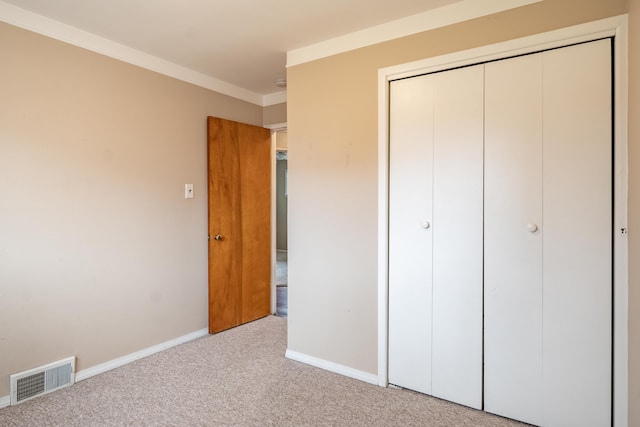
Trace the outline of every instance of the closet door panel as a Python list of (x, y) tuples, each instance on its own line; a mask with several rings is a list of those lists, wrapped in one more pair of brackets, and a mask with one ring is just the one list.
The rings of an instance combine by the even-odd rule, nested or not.
[(542, 216), (542, 60), (539, 54), (486, 64), (485, 126), (485, 350), (485, 409), (490, 412), (539, 425), (542, 405), (542, 242), (544, 231)]
[(543, 213), (545, 218), (543, 264), (544, 302), (544, 393), (546, 425), (604, 426), (610, 423), (611, 412), (612, 244), (612, 149), (611, 50), (610, 39), (549, 52), (544, 55), (544, 147), (543, 151), (544, 185)]
[(390, 94), (389, 258), (389, 382), (431, 395), (432, 287), (432, 229), (423, 227), (425, 221), (432, 222), (433, 128), (433, 77), (426, 76), (391, 82)]
[(434, 111), (433, 230), (433, 312), (432, 395), (479, 409), (482, 405), (482, 346), (483, 198), (483, 129), (484, 65), (450, 71), (434, 75)]

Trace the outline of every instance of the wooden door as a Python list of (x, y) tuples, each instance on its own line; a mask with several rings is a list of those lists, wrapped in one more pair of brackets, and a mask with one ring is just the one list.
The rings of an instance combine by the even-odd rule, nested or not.
[(608, 426), (611, 420), (612, 276), (612, 148), (611, 47), (608, 39), (486, 65), (485, 215), (485, 409), (490, 412), (544, 426)]
[(389, 266), (389, 381), (394, 384), (477, 408), (482, 405), (482, 247), (483, 65), (391, 82), (390, 95)]
[(208, 117), (208, 216), (209, 252), (209, 333), (215, 333), (266, 316), (270, 314), (271, 236), (270, 204), (271, 198), (270, 131), (264, 128), (216, 118)]

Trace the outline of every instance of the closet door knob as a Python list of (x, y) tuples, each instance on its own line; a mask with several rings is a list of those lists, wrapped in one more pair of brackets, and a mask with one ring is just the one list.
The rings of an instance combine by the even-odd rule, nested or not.
[(538, 226), (535, 224), (531, 224), (531, 223), (527, 225), (527, 229), (529, 232), (534, 233), (538, 230)]
[(422, 224), (421, 224), (424, 229), (429, 229), (431, 226), (429, 221), (423, 221)]

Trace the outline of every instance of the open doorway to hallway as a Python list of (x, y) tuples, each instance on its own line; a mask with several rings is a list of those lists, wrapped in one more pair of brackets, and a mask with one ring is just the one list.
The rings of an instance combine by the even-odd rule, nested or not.
[(275, 193), (276, 215), (276, 243), (276, 271), (275, 275), (276, 293), (276, 315), (286, 318), (288, 314), (288, 266), (287, 225), (288, 177), (287, 168), (288, 163), (287, 140), (287, 134), (286, 130), (276, 132), (276, 174)]

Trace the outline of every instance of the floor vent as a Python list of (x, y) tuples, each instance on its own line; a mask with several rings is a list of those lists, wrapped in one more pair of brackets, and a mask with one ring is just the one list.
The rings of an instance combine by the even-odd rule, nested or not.
[(75, 380), (75, 357), (71, 357), (23, 372), (10, 375), (10, 397), (11, 405), (15, 405), (39, 396), (73, 384)]

